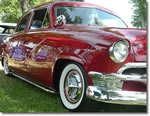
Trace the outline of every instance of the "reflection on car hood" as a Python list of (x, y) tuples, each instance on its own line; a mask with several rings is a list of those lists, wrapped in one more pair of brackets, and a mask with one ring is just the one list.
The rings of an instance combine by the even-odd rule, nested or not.
[[(65, 33), (67, 33), (73, 36), (73, 38), (76, 38), (85, 41), (89, 43), (93, 43), (95, 46), (95, 48), (97, 44), (99, 46), (109, 47), (116, 41), (120, 39), (128, 39), (130, 42), (134, 51), (135, 55), (135, 60), (138, 61), (146, 61), (146, 56), (147, 50), (146, 52), (147, 47), (146, 45), (147, 41), (146, 38), (147, 40), (146, 30), (142, 29), (126, 28), (115, 28), (105, 27), (101, 28), (93, 26), (89, 26), (83, 27), (75, 26), (73, 27), (59, 27), (59, 29), (62, 29), (64, 34)], [(65, 29), (65, 32), (64, 31)]]
[(118, 28), (120, 29), (114, 28), (105, 28), (102, 30), (108, 31), (106, 32), (111, 32), (119, 35), (129, 40), (133, 48), (135, 55), (135, 60), (138, 61), (146, 61), (147, 49), (147, 35), (146, 30), (142, 29), (122, 29)]

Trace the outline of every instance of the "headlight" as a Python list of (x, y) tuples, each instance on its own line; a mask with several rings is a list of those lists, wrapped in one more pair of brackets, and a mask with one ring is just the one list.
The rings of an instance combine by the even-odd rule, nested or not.
[(120, 40), (116, 42), (110, 47), (109, 51), (110, 55), (110, 57), (114, 62), (119, 63), (124, 62), (126, 59), (128, 55), (129, 47), (129, 42), (126, 40)]

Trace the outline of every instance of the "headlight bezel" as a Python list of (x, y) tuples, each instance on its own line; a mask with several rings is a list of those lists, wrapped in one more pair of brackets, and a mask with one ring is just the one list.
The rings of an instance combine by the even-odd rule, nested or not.
[[(127, 40), (121, 39), (123, 40), (119, 40), (114, 43), (113, 44), (110, 48), (109, 51), (109, 53), (111, 60), (115, 62), (116, 63), (121, 63), (125, 61), (128, 56), (129, 52), (129, 47), (130, 45), (128, 40)], [(126, 56), (122, 59), (121, 60), (117, 59), (114, 53), (114, 49), (118, 43), (119, 44), (122, 43), (127, 47), (127, 50), (128, 48)]]

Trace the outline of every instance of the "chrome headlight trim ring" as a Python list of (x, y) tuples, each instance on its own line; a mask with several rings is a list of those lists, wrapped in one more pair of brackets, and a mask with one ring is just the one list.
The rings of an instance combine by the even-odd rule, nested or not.
[[(120, 40), (116, 42), (110, 47), (109, 52), (109, 53), (111, 60), (115, 62), (116, 63), (121, 63), (125, 61), (128, 56), (129, 48), (129, 42), (126, 40)], [(125, 50), (126, 54), (122, 59), (117, 59), (117, 57), (115, 55), (115, 50), (114, 52), (115, 47), (119, 44), (125, 45), (123, 46), (126, 47), (127, 51), (126, 52)], [(123, 52), (124, 52), (124, 51), (123, 50)]]

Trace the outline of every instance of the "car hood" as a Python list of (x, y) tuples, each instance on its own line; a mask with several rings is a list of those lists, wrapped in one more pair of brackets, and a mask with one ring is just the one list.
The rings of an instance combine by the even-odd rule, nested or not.
[(146, 61), (146, 55), (147, 51), (146, 40), (147, 39), (146, 30), (142, 29), (126, 28), (115, 28), (105, 27), (101, 28), (93, 26), (81, 27), (73, 26), (75, 27), (60, 27), (59, 29), (63, 30), (62, 34), (67, 33), (71, 38), (75, 38), (80, 40), (85, 41), (90, 44), (92, 43), (94, 48), (98, 49), (100, 47), (96, 47), (99, 46), (103, 47), (108, 48), (116, 41), (122, 39), (127, 39), (130, 43), (133, 49), (135, 58), (135, 61), (142, 61), (140, 62)]

